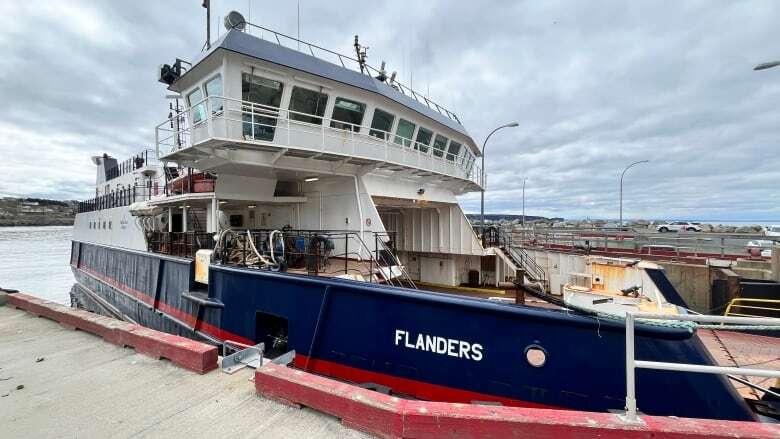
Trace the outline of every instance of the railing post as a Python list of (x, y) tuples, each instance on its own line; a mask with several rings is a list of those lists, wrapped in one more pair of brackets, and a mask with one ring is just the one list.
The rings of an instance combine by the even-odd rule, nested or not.
[(631, 312), (627, 312), (625, 322), (626, 363), (626, 407), (625, 420), (632, 423), (639, 422), (637, 415), (637, 410), (635, 382), (635, 342), (634, 338), (635, 328), (635, 315)]

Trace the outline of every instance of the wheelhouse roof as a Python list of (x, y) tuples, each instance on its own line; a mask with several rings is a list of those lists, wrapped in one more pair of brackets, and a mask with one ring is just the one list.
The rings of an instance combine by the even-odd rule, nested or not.
[[(203, 53), (193, 61), (192, 66), (177, 82), (188, 75), (198, 64), (219, 49), (226, 50), (294, 69), (348, 85), (381, 95), (417, 112), (424, 116), (465, 136), (473, 143), (473, 140), (463, 126), (455, 120), (449, 118), (408, 96), (396, 90), (389, 85), (370, 76), (321, 59), (254, 36), (245, 32), (233, 29), (229, 31), (213, 44), (209, 50)], [(170, 88), (176, 90), (176, 82)], [(475, 145), (469, 145), (475, 150)], [(480, 155), (477, 148), (476, 154)]]

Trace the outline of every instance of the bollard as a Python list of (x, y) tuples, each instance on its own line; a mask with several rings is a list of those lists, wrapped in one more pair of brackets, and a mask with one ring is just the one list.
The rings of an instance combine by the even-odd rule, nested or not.
[(516, 289), (515, 296), (515, 304), (525, 305), (525, 286), (524, 288), (525, 280), (525, 270), (517, 269), (515, 273), (515, 285)]

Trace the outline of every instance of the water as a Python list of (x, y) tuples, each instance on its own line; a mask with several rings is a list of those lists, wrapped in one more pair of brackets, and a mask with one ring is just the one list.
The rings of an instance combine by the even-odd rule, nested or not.
[(50, 226), (48, 227), (0, 227), (0, 287), (16, 289), (26, 293), (67, 305), (70, 304), (70, 290), (75, 281), (69, 265), (71, 248), (72, 226)]

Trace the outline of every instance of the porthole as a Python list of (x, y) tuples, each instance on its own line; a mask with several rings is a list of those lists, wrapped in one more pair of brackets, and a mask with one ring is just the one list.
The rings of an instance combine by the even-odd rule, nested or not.
[(545, 366), (547, 359), (547, 351), (539, 345), (534, 344), (528, 346), (525, 350), (525, 356), (527, 363), (533, 367), (539, 368)]

